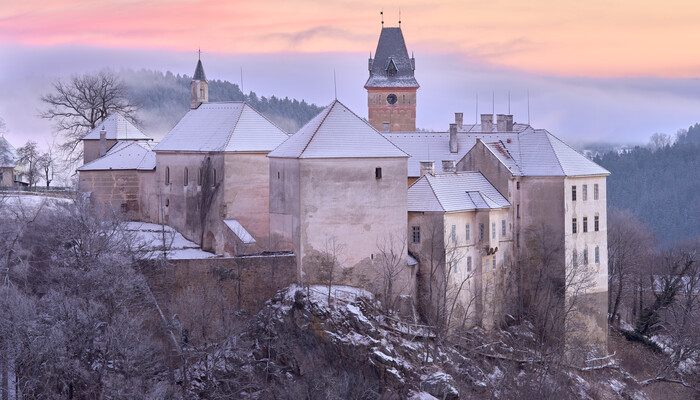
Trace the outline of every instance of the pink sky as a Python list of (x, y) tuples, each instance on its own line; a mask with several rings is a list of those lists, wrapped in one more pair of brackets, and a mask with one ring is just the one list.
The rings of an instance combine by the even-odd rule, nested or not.
[(563, 76), (606, 77), (630, 77), (649, 76), (673, 78), (691, 78), (700, 76), (700, 58), (695, 50), (700, 33), (700, 3), (691, 1), (601, 0), (455, 1), (387, 1), (382, 4), (367, 0), (319, 1), (315, 0), (288, 1), (174, 0), (117, 0), (95, 1), (73, 0), (24, 0), (4, 3), (0, 8), (0, 43), (28, 46), (82, 45), (117, 49), (192, 50), (200, 46), (208, 53), (239, 54), (294, 52), (298, 53), (365, 52), (375, 43), (379, 27), (379, 8), (383, 5), (387, 25), (396, 25), (401, 6), (404, 32), (411, 40), (410, 48), (421, 53), (459, 54), (473, 62), (532, 73)]

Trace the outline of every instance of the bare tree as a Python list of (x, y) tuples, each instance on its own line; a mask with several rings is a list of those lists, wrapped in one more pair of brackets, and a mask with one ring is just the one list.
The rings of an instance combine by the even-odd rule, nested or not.
[(106, 69), (95, 74), (75, 75), (67, 80), (58, 80), (53, 83), (53, 92), (41, 97), (47, 108), (40, 113), (41, 117), (53, 121), (57, 131), (63, 134), (65, 141), (60, 147), (72, 161), (82, 158), (82, 151), (79, 146), (81, 139), (101, 122), (110, 115), (117, 112), (130, 119), (135, 121), (135, 113), (139, 106), (129, 99), (127, 89), (124, 83), (111, 72)]
[(24, 146), (17, 149), (19, 159), (18, 164), (24, 164), (25, 168), (24, 176), (26, 176), (29, 184), (29, 186), (35, 186), (40, 177), (40, 155), (37, 143), (33, 141), (28, 141)]
[(663, 133), (659, 133), (657, 132), (652, 135), (650, 139), (649, 146), (652, 150), (657, 150), (669, 146), (673, 143), (673, 139), (670, 135)]
[(336, 278), (336, 274), (343, 264), (339, 258), (344, 246), (334, 235), (325, 239), (323, 251), (321, 253), (319, 261), (319, 268), (320, 278), (326, 282), (328, 287), (328, 304), (330, 307), (332, 298), (331, 294), (332, 286)]
[[(628, 211), (624, 210), (612, 210), (608, 214), (608, 280), (609, 296), (608, 307), (610, 321), (619, 320), (619, 309), (625, 299), (633, 299), (641, 271), (646, 263), (651, 251), (653, 241), (648, 227)], [(636, 304), (632, 304), (633, 309)]]
[(381, 287), (382, 291), (381, 295), (384, 303), (385, 312), (389, 313), (395, 310), (396, 302), (398, 298), (396, 294), (405, 290), (409, 280), (406, 275), (407, 271), (406, 246), (407, 245), (405, 233), (402, 235), (390, 235), (384, 238), (377, 245), (378, 251), (379, 275), (382, 283)]

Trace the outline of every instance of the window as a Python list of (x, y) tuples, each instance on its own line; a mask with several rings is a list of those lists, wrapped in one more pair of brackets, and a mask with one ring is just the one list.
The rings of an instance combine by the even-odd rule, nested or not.
[(390, 130), (390, 124), (389, 122), (386, 122), (382, 123), (382, 131), (385, 132), (389, 132)]
[(488, 258), (486, 258), (485, 263), (485, 272), (488, 272), (489, 270), (490, 259)]
[(165, 184), (168, 185), (170, 184), (170, 174), (169, 167), (166, 167), (165, 172)]
[(577, 232), (577, 220), (576, 218), (572, 218), (572, 234), (576, 234)]
[(516, 189), (519, 190), (520, 190), (520, 182), (518, 181), (516, 181)]
[(451, 237), (452, 243), (456, 244), (457, 242), (456, 231), (456, 227), (457, 226), (453, 225), (451, 227)]
[(501, 234), (504, 238), (506, 235), (506, 220), (502, 220), (501, 227)]
[(578, 255), (576, 250), (574, 250), (572, 256), (572, 262), (575, 266), (578, 262)]
[(507, 262), (508, 258), (507, 253), (504, 252), (503, 257), (503, 268), (506, 269), (507, 267)]
[(279, 181), (280, 177), (280, 173), (278, 170), (277, 174), (277, 178)]
[(468, 224), (466, 224), (466, 229), (465, 233), (466, 241), (469, 241), (470, 239), (470, 225)]
[(203, 98), (204, 96), (204, 88), (200, 88), (200, 97)]
[(420, 226), (412, 226), (412, 242), (415, 243), (420, 243)]
[(479, 239), (482, 240), (484, 239), (484, 225), (485, 224), (481, 223), (479, 225)]
[(468, 256), (467, 259), (467, 271), (470, 272), (471, 272), (472, 268), (472, 260), (471, 256)]
[[(121, 203), (121, 211), (122, 213), (126, 213), (128, 209), (127, 208), (127, 204), (125, 203)], [(1, 175), (0, 178), (1, 180)]]
[(599, 231), (599, 216), (595, 215), (597, 216), (594, 216), (594, 231)]
[(212, 172), (212, 186), (216, 186), (217, 178), (217, 173), (216, 169), (213, 169)]
[(405, 94), (403, 95), (402, 96), (402, 104), (405, 104), (406, 102), (406, 98)]
[(572, 187), (572, 201), (576, 201), (576, 187), (574, 184)]
[(583, 263), (587, 265), (588, 263), (588, 250), (586, 249), (584, 249), (583, 254)]
[(3, 172), (0, 172), (0, 183), (1, 185), (4, 177), (3, 176)]
[(594, 184), (594, 200), (598, 200), (599, 198), (599, 186), (598, 184)]
[(516, 217), (519, 218), (520, 218), (520, 207), (519, 203), (516, 207)]
[(184, 186), (188, 186), (188, 168), (186, 167), (185, 166), (184, 171), (183, 182)]
[(375, 178), (379, 180), (380, 179), (382, 179), (382, 169), (381, 167), (377, 167), (376, 169), (375, 167)]
[(586, 201), (587, 199), (587, 185), (582, 185), (582, 197), (583, 201)]
[(165, 207), (169, 207), (169, 200), (170, 199), (166, 198), (165, 203)]
[(587, 217), (583, 217), (583, 231), (584, 233), (588, 232), (588, 222)]
[(599, 263), (600, 261), (599, 247), (597, 245), (595, 248), (594, 255), (595, 259), (595, 263)]
[(452, 263), (452, 265), (453, 273), (455, 273), (456, 275), (457, 271), (457, 267), (458, 265), (457, 260), (453, 260)]
[(494, 254), (493, 259), (493, 269), (496, 270), (497, 268), (497, 258), (496, 254)]
[(492, 239), (496, 239), (496, 223), (494, 222), (492, 222), (491, 227), (492, 235)]
[(517, 232), (516, 235), (516, 247), (520, 248), (520, 232)]
[(197, 183), (200, 187), (202, 184), (202, 170), (203, 169), (199, 168), (198, 175)]

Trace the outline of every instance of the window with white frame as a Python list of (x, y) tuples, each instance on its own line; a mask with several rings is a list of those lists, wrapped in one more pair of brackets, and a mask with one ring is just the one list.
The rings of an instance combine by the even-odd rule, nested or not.
[(465, 233), (466, 241), (469, 241), (470, 239), (470, 224), (466, 224), (466, 228)]
[(494, 222), (492, 222), (491, 227), (492, 235), (492, 239), (496, 239), (496, 223)]
[(572, 201), (576, 201), (577, 198), (577, 194), (576, 185), (573, 185), (571, 188), (571, 195)]
[(594, 184), (594, 200), (598, 200), (599, 198), (599, 186), (598, 184)]
[(501, 233), (502, 237), (505, 237), (506, 235), (506, 221), (505, 219), (501, 221)]
[(597, 215), (595, 216), (594, 217), (594, 231), (599, 231), (599, 216)]
[(598, 246), (595, 247), (594, 255), (595, 259), (595, 263), (599, 263), (600, 261), (600, 251)]
[(485, 224), (481, 223), (479, 225), (479, 239), (482, 240), (484, 239), (484, 225)]
[(583, 184), (585, 185), (582, 185), (582, 200), (585, 201), (587, 200), (587, 185)]

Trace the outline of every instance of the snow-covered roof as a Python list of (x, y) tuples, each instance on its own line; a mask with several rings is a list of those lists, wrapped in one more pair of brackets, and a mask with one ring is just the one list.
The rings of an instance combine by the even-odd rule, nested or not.
[(17, 154), (16, 150), (4, 137), (0, 137), (0, 168), (15, 168), (15, 162), (17, 158)]
[(296, 158), (361, 158), (384, 157), (409, 157), (400, 148), (386, 138), (365, 121), (351, 111), (336, 99), (320, 113), (305, 125), (296, 133), (270, 153), (267, 157)]
[(419, 212), (443, 212), (470, 211), (482, 209), (498, 209), (507, 207), (511, 205), (480, 172), (458, 172), (432, 175), (425, 175), (411, 185), (408, 190), (408, 211)]
[(233, 219), (224, 220), (224, 222), (229, 229), (237, 236), (240, 241), (246, 244), (251, 244), (257, 242), (250, 234), (237, 220)]
[(573, 149), (546, 130), (533, 128), (523, 124), (516, 124), (513, 132), (480, 132), (480, 125), (467, 125), (457, 133), (458, 152), (451, 153), (449, 147), (449, 132), (400, 132), (384, 133), (386, 137), (409, 154), (408, 169), (408, 177), (420, 177), (420, 161), (435, 161), (435, 173), (442, 173), (442, 160), (454, 160), (458, 162), (471, 150), (479, 139), (514, 176), (572, 176), (607, 175), (609, 172)]
[(100, 131), (104, 128), (107, 140), (153, 140), (142, 132), (127, 119), (119, 113), (114, 113), (106, 118), (89, 133), (83, 137), (83, 140), (100, 140)]
[(286, 140), (289, 136), (248, 104), (244, 102), (221, 102), (219, 103), (203, 103), (196, 109), (190, 110), (153, 150), (158, 151), (198, 151), (257, 152), (268, 152)]
[[(381, 32), (374, 58), (370, 68), (370, 75), (365, 85), (365, 88), (376, 87), (400, 87), (405, 88), (414, 87), (418, 89), (419, 85), (414, 76), (414, 71), (415, 67), (412, 58), (409, 58), (402, 32), (400, 27), (384, 27)], [(389, 70), (395, 68), (395, 72), (390, 74)]]
[(151, 151), (148, 146), (137, 142), (118, 142), (102, 157), (96, 159), (78, 168), (79, 171), (114, 170), (136, 170)]

